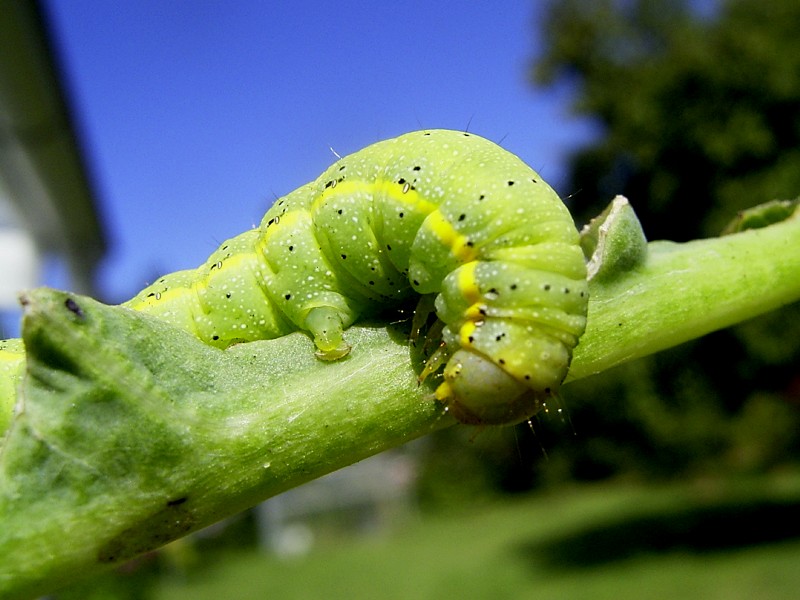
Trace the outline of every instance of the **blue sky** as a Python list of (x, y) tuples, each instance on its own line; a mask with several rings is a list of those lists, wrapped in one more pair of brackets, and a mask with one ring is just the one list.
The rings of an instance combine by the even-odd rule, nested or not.
[(538, 33), (545, 1), (450, 2), (433, 0), (396, 2), (338, 0), (334, 2), (139, 0), (132, 2), (107, 2), (103, 0), (46, 0), (45, 5), (55, 39), (110, 246), (97, 278), (102, 300), (122, 302), (161, 273), (198, 266), (221, 241), (257, 224), (272, 200), (315, 178), (339, 154), (349, 153), (378, 140), (420, 128), (465, 128), (503, 144), (540, 172), (563, 195), (571, 193), (563, 185), (566, 156), (593, 136), (591, 124), (570, 116), (571, 89), (535, 90), (526, 80), (529, 63), (540, 49)]

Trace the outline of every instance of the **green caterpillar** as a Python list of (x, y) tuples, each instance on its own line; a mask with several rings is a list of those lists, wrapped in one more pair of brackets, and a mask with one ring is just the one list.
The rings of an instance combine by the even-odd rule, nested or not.
[(443, 323), (442, 346), (428, 360), (422, 380), (445, 363), (443, 380), (434, 394), (460, 422), (474, 424), (511, 424), (529, 418), (565, 379), (573, 349), (585, 327), (588, 297), (585, 263), (572, 217), (554, 191), (519, 158), (480, 136), (448, 130), (418, 131), (375, 144), (337, 161), (316, 180), (275, 201), (259, 227), (226, 241), (201, 267), (164, 276), (124, 305), (159, 317), (189, 331), (208, 344), (224, 348), (236, 343), (275, 338), (300, 329), (312, 335), (320, 359), (336, 360), (350, 352), (343, 332), (362, 315), (415, 294), (435, 294), (435, 313)]

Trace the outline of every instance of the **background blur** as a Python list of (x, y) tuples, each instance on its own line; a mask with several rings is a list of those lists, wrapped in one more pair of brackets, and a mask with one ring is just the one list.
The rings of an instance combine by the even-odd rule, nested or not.
[[(618, 193), (629, 196), (649, 238), (681, 241), (717, 234), (737, 210), (776, 198), (796, 198), (800, 190), (800, 6), (795, 0), (581, 0), (479, 3), (417, 2), (386, 3), (144, 2), (122, 4), (83, 0), (49, 0), (42, 5), (109, 248), (95, 278), (98, 292), (108, 302), (122, 301), (162, 272), (197, 266), (223, 240), (256, 224), (273, 199), (316, 177), (335, 158), (381, 139), (419, 128), (467, 129), (501, 143), (537, 169), (563, 195), (581, 225)], [(797, 515), (800, 510), (800, 307), (794, 306), (565, 388), (561, 402), (569, 417), (542, 415), (529, 426), (483, 431), (452, 427), (363, 470), (288, 496), (131, 566), (125, 574), (68, 591), (76, 597), (259, 597), (268, 590), (278, 597), (463, 598), (605, 597), (794, 598), (800, 583)], [(67, 279), (55, 258), (45, 262), (44, 280), (54, 286)], [(354, 497), (341, 494), (367, 479), (377, 483)]]

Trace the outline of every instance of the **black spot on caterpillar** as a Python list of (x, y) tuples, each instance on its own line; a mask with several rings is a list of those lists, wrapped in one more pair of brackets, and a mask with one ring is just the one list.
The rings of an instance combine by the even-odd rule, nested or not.
[(337, 161), (316, 180), (277, 200), (258, 227), (225, 242), (200, 268), (164, 276), (125, 304), (129, 307), (156, 315), (216, 346), (273, 338), (301, 329), (312, 336), (320, 359), (336, 360), (350, 352), (343, 333), (360, 315), (397, 303), (411, 295), (435, 296), (435, 313), (442, 323), (442, 344), (430, 357), (420, 377), (424, 379), (444, 365), (443, 380), (434, 394), (460, 422), (474, 424), (512, 424), (529, 418), (558, 389), (568, 370), (572, 352), (585, 326), (588, 297), (585, 262), (571, 216), (555, 192), (521, 159), (480, 136), (448, 130), (414, 132), (373, 145)]

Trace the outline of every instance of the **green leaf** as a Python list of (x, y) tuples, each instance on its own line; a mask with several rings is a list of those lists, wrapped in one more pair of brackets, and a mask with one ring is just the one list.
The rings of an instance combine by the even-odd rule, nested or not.
[(47, 592), (79, 575), (116, 564), (225, 517), (291, 487), (451, 423), (427, 387), (418, 385), (405, 336), (389, 328), (356, 327), (347, 331), (354, 350), (346, 359), (327, 364), (315, 359), (313, 344), (302, 333), (219, 351), (154, 318), (123, 308), (106, 306), (88, 298), (41, 288), (27, 295), (23, 330), (29, 369), (22, 390), (22, 403), (0, 453), (0, 597), (25, 597)]

